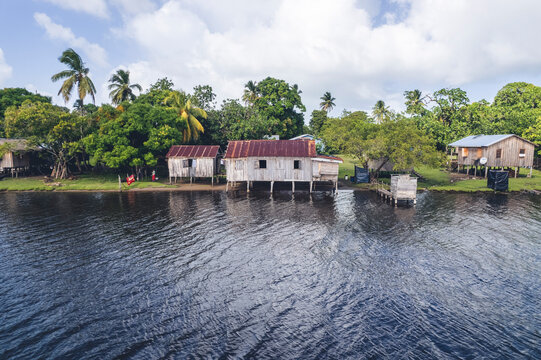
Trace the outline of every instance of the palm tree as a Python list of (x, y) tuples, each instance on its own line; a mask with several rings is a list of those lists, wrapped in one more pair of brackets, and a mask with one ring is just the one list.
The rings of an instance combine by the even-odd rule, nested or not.
[(333, 97), (332, 96), (330, 92), (325, 92), (323, 96), (319, 99), (323, 100), (320, 104), (320, 108), (328, 113), (331, 110), (336, 106), (334, 102), (335, 98)]
[(183, 141), (188, 142), (191, 140), (198, 140), (200, 132), (201, 133), (205, 131), (198, 118), (207, 118), (207, 113), (203, 110), (192, 105), (190, 100), (184, 92), (173, 91), (164, 99), (164, 103), (177, 111), (181, 120), (186, 122), (186, 128), (183, 132)]
[(372, 110), (372, 114), (376, 121), (376, 123), (382, 123), (384, 119), (385, 119), (390, 115), (390, 111), (388, 106), (386, 106), (384, 101), (382, 100), (378, 100), (374, 106)]
[(142, 87), (138, 84), (130, 84), (130, 78), (129, 80), (130, 72), (127, 70), (118, 69), (116, 73), (112, 75), (108, 82), (112, 83), (108, 86), (108, 90), (112, 90), (109, 95), (113, 103), (113, 104), (117, 105), (124, 101), (129, 100), (133, 101), (136, 97), (134, 93), (133, 94), (133, 89), (137, 89), (140, 93), (142, 91)]
[(300, 97), (300, 95), (302, 92), (302, 90), (300, 90), (297, 84), (295, 84), (292, 86), (292, 90), (294, 90)]
[(85, 64), (81, 58), (73, 49), (69, 48), (63, 52), (59, 59), (60, 62), (67, 65), (68, 69), (60, 72), (52, 76), (51, 81), (55, 82), (62, 79), (66, 79), (63, 83), (57, 95), (62, 95), (66, 103), (69, 101), (74, 86), (77, 86), (77, 90), (82, 107), (83, 103), (83, 99), (88, 95), (91, 95), (93, 103), (95, 102), (96, 89), (92, 81), (88, 76), (89, 68), (85, 67)]
[(257, 99), (258, 99), (259, 95), (257, 87), (257, 83), (251, 80), (245, 84), (245, 88), (244, 93), (242, 99), (246, 104), (250, 104), (253, 105)]
[(406, 100), (405, 104), (407, 107), (407, 112), (410, 113), (421, 113), (424, 108), (422, 107), (425, 105), (424, 101), (425, 97), (422, 96), (422, 92), (420, 90), (416, 89), (412, 91), (405, 91), (404, 94)]

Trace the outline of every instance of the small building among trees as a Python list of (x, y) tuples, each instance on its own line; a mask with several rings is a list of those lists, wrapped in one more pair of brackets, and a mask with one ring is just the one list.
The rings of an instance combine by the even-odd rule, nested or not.
[(316, 182), (332, 182), (334, 188), (337, 188), (338, 174), (338, 168), (342, 160), (336, 157), (317, 155), (314, 140), (248, 140), (244, 141), (230, 141), (224, 158), (228, 183), (246, 182), (248, 192), (254, 182), (270, 182), (271, 193), (275, 182), (291, 182), (293, 193), (295, 190), (295, 182), (309, 182), (311, 192)]
[(30, 171), (31, 161), (31, 152), (35, 150), (28, 147), (27, 141), (23, 139), (8, 139), (0, 138), (0, 172), (4, 173), (8, 172), (12, 175), (16, 175)]
[(170, 181), (174, 178), (176, 183), (177, 178), (190, 178), (190, 183), (195, 177), (204, 178), (211, 178), (213, 184), (215, 175), (218, 175), (220, 163), (219, 154), (220, 147), (217, 145), (173, 145), (170, 149), (166, 156), (168, 164)]
[(451, 143), (450, 146), (457, 148), (457, 157), (458, 168), (469, 166), (474, 168), (476, 174), (479, 167), (484, 167), (486, 177), (489, 168), (515, 168), (515, 178), (521, 167), (530, 169), (530, 177), (534, 159), (535, 144), (514, 134), (507, 134), (505, 135), (472, 135)]

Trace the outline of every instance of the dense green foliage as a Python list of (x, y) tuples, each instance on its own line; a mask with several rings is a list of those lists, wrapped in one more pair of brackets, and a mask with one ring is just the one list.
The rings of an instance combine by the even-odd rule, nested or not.
[(84, 62), (80, 56), (71, 48), (66, 50), (65, 50), (59, 58), (59, 61), (68, 67), (68, 69), (53, 75), (50, 79), (54, 82), (65, 79), (57, 95), (62, 95), (66, 103), (70, 100), (74, 87), (77, 87), (78, 98), (82, 104), (86, 96), (90, 95), (94, 104), (96, 90), (92, 81), (88, 75), (90, 70), (86, 67)]
[(38, 102), (51, 103), (51, 98), (37, 94), (34, 94), (23, 88), (7, 88), (3, 89), (0, 89), (0, 137), (5, 137), (4, 128), (4, 114), (7, 108), (11, 106), (20, 106), (24, 101), (28, 100), (32, 102)]

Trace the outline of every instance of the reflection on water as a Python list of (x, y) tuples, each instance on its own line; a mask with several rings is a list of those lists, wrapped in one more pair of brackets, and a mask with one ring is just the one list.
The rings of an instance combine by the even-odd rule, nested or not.
[(275, 194), (271, 199), (268, 193), (233, 194), (215, 193), (0, 193), (1, 219), (0, 256), (0, 358), (103, 358), (124, 357), (146, 358), (225, 357), (290, 358), (477, 358), (540, 358), (541, 298), (541, 202), (539, 197), (516, 194), (456, 194), (420, 193), (416, 207), (391, 207), (371, 192), (343, 192), (336, 194)]

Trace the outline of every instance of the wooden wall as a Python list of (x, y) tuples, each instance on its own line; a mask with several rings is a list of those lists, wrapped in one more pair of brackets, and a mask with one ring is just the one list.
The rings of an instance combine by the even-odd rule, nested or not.
[[(535, 147), (534, 145), (515, 136), (513, 136), (499, 142), (488, 147), (476, 148), (458, 148), (458, 165), (480, 165), (478, 159), (485, 157), (487, 158), (487, 162), (486, 166), (493, 167), (529, 167), (533, 165)], [(524, 157), (520, 157), (519, 154), (520, 149), (525, 149), (525, 153)], [(497, 158), (496, 156), (498, 149), (501, 149), (501, 157)], [(468, 149), (466, 152), (463, 150)]]
[(313, 180), (316, 181), (337, 181), (338, 179), (339, 167), (339, 163), (326, 161), (322, 160), (316, 160), (312, 160)]
[[(306, 181), (308, 182), (312, 180), (312, 167), (311, 158), (271, 157), (250, 157), (246, 158), (225, 159), (226, 172), (228, 181)], [(259, 160), (266, 160), (267, 164), (265, 169), (258, 168)], [(294, 160), (300, 160), (300, 169), (294, 169)]]
[(195, 167), (185, 167), (184, 161), (191, 158), (176, 157), (168, 158), (169, 178), (176, 177), (212, 177), (217, 173), (216, 158), (200, 158), (192, 159), (195, 163)]
[(0, 163), (0, 168), (26, 167), (30, 167), (30, 156), (28, 153), (18, 154), (11, 152), (6, 152), (2, 157)]

